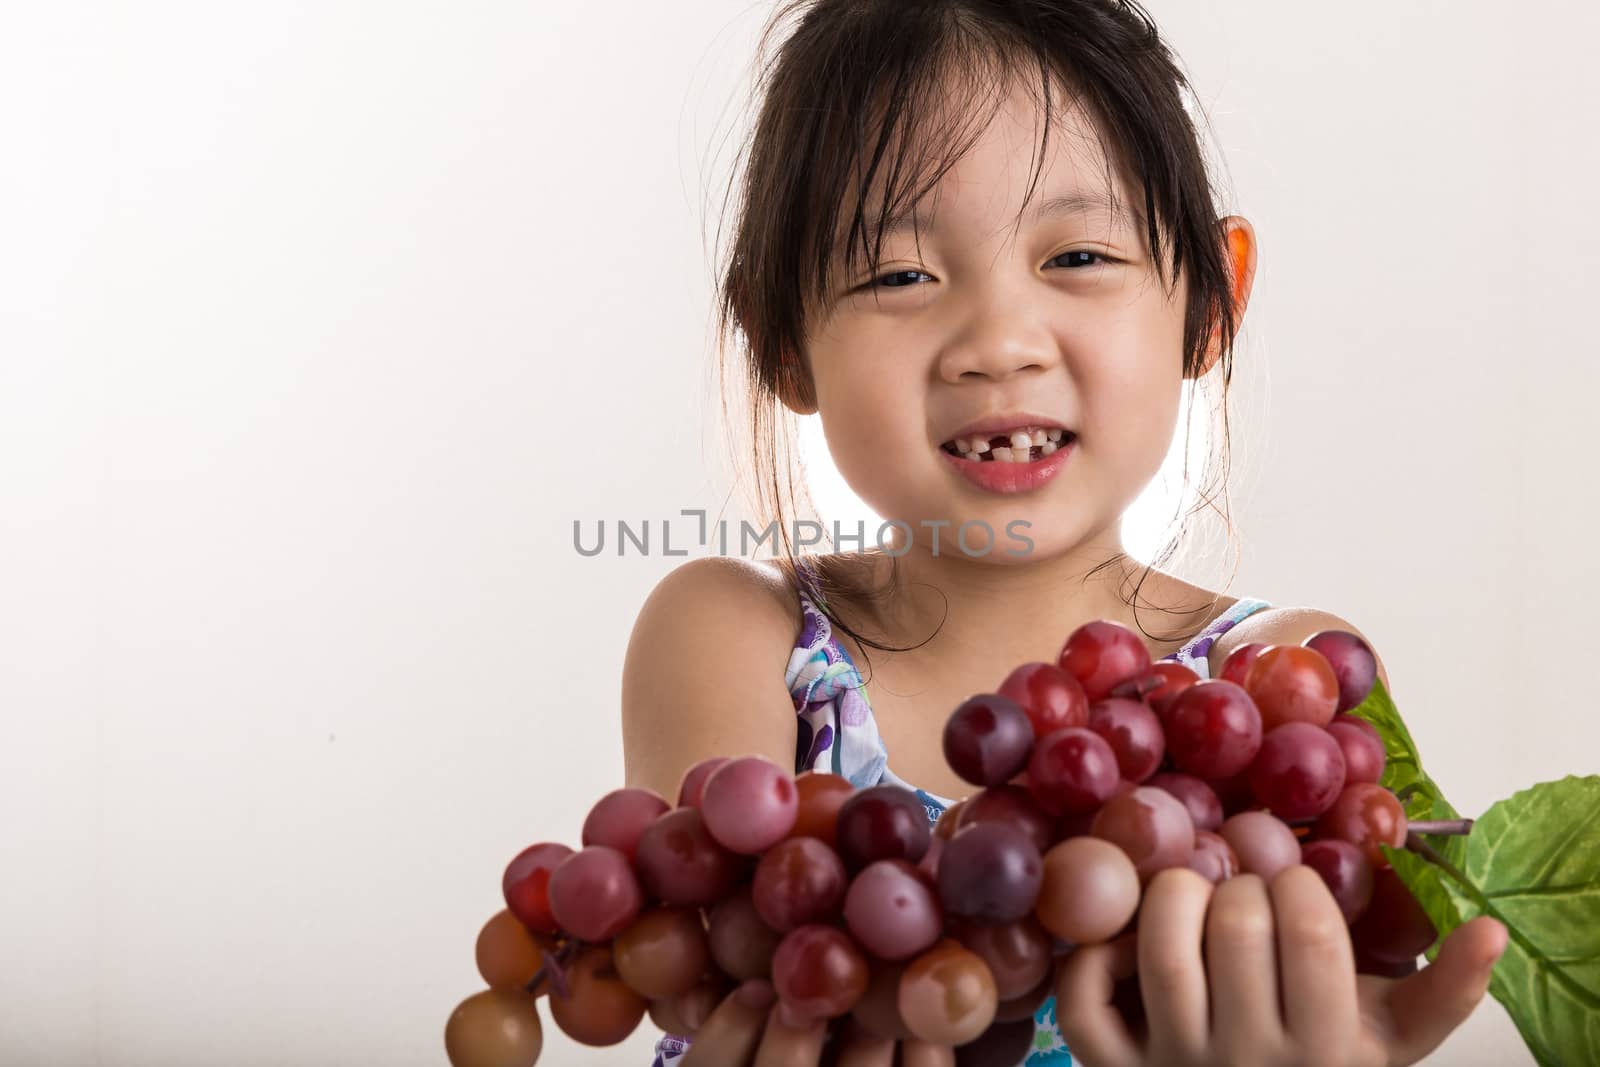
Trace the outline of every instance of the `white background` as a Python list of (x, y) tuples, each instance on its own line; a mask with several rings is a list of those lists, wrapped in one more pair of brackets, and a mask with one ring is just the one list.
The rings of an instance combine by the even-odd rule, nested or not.
[[(749, 50), (770, 6), (691, 0), (664, 4), (9, 4), (0, 35), (0, 723), (0, 1060), (7, 1064), (442, 1064), (446, 1015), (480, 984), (471, 951), (510, 857), (537, 839), (575, 840), (587, 805), (622, 779), (617, 692), (626, 639), (642, 598), (679, 557), (578, 557), (570, 525), (721, 509), (728, 494), (707, 370), (714, 211), (743, 125)], [(1419, 3), (1158, 2), (1149, 6), (1193, 74), (1231, 172), (1234, 210), (1255, 221), (1261, 260), (1240, 354), (1235, 495), (1246, 551), (1231, 592), (1338, 612), (1374, 638), (1432, 772), (1463, 811), (1600, 762), (1587, 656), (1600, 580), (1593, 557), (1598, 217), (1592, 209), (1595, 8), (1569, 4)], [(1488, 1003), (1436, 1058), (1446, 1064), (1530, 1064), (1503, 1011)], [(621, 1049), (579, 1051), (548, 1025), (548, 1063), (647, 1064), (648, 1027)]]

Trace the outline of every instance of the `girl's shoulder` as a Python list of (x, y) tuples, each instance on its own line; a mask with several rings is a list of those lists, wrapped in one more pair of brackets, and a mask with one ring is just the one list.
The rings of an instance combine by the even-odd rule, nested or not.
[(1389, 689), (1389, 681), (1376, 645), (1366, 634), (1338, 615), (1319, 609), (1302, 606), (1268, 606), (1250, 614), (1220, 636), (1207, 654), (1215, 677), (1227, 656), (1244, 644), (1299, 644), (1315, 634), (1325, 630), (1344, 630), (1362, 638), (1372, 648), (1385, 689)]

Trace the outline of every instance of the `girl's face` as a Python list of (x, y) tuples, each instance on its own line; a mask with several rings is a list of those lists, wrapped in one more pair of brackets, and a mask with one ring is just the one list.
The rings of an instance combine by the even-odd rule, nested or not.
[[(847, 483), (880, 517), (910, 523), (917, 548), (929, 547), (933, 532), (923, 520), (948, 520), (939, 531), (940, 554), (956, 554), (955, 533), (963, 522), (982, 519), (994, 533), (992, 560), (1010, 561), (1022, 546), (1006, 530), (1012, 520), (1027, 520), (1033, 558), (1057, 555), (1089, 541), (1120, 549), (1119, 517), (1158, 472), (1172, 437), (1180, 403), (1186, 282), (1169, 299), (1140, 238), (1142, 226), (1128, 211), (1142, 207), (1142, 193), (1113, 171), (1115, 194), (1126, 209), (1116, 215), (1095, 203), (1036, 218), (1043, 203), (1073, 193), (1103, 200), (1106, 168), (1091, 129), (1077, 109), (1064, 116), (1069, 132), (1051, 131), (1048, 156), (1026, 212), (1012, 232), (1036, 159), (1038, 112), (1030, 95), (1014, 91), (976, 145), (941, 180), (919, 218), (921, 246), (909, 225), (885, 234), (875, 289), (863, 263), (840, 281), (808, 328), (808, 358), (815, 404), (790, 405), (803, 413), (818, 409), (831, 454)], [(942, 446), (975, 420), (1023, 412), (1045, 416), (1077, 435), (1064, 465), (1048, 483), (1023, 493), (1000, 494), (973, 485), (941, 453)], [(979, 554), (988, 538), (981, 527), (969, 531), (967, 545)], [(866, 220), (875, 222), (879, 206), (869, 199)]]

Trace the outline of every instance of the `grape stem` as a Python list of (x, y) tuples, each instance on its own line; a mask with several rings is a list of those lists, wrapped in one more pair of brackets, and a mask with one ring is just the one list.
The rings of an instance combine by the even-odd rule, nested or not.
[(1450, 820), (1421, 820), (1409, 822), (1409, 830), (1421, 834), (1430, 834), (1442, 836), (1463, 836), (1469, 833), (1475, 820), (1462, 818)]
[(1446, 857), (1421, 837), (1419, 832), (1413, 828), (1408, 830), (1405, 847), (1428, 861), (1448, 875), (1458, 883), (1468, 895), (1486, 911), (1490, 911), (1487, 901), (1471, 880)]
[(566, 977), (565, 966), (578, 951), (579, 946), (577, 940), (567, 940), (559, 943), (555, 951), (542, 953), (544, 962), (525, 987), (527, 992), (537, 995), (543, 982), (548, 981), (553, 994), (562, 997), (570, 996), (570, 988)]

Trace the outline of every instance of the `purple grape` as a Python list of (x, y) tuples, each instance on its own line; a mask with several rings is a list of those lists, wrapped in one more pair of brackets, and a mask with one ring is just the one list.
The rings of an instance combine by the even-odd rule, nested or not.
[(880, 859), (903, 859), (916, 864), (928, 849), (931, 836), (926, 807), (911, 791), (895, 785), (883, 784), (860, 789), (841, 806), (836, 822), (838, 851), (851, 871), (857, 871)]
[(1011, 922), (1029, 914), (1034, 910), (1043, 875), (1041, 855), (1026, 832), (1008, 823), (985, 821), (962, 829), (945, 844), (938, 872), (939, 898), (948, 914), (994, 923)]
[(1023, 769), (1028, 760), (1034, 739), (1031, 721), (1022, 707), (1010, 698), (997, 694), (977, 694), (963, 701), (949, 716), (943, 734), (943, 752), (948, 765), (964, 780), (980, 786), (993, 786), (1005, 783)]
[(1336, 712), (1345, 712), (1360, 705), (1372, 691), (1377, 674), (1377, 663), (1375, 655), (1368, 644), (1360, 637), (1347, 631), (1327, 630), (1314, 635), (1303, 642), (1304, 647), (1311, 648), (1322, 654), (1332, 668), (1339, 685), (1339, 697)]
[(1307, 843), (1302, 848), (1302, 863), (1317, 871), (1327, 885), (1345, 918), (1346, 924), (1354, 924), (1366, 910), (1372, 898), (1374, 883), (1374, 872), (1372, 866), (1360, 849), (1351, 843), (1336, 839), (1323, 839)]

